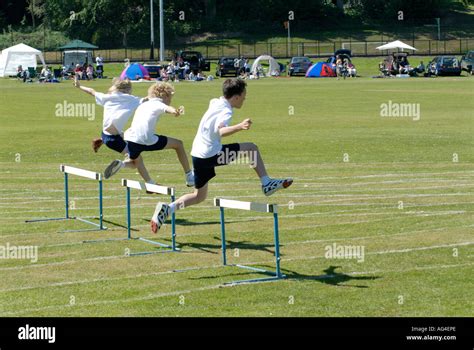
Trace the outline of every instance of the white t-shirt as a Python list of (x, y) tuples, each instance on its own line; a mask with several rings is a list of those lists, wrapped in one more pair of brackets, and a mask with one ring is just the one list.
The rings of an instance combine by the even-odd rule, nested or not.
[(158, 137), (155, 133), (156, 125), (161, 115), (166, 112), (168, 106), (162, 102), (162, 100), (158, 98), (151, 98), (146, 102), (142, 103), (136, 110), (131, 126), (124, 134), (124, 140), (144, 145), (152, 145), (158, 142)]
[(110, 133), (106, 131), (110, 126), (114, 126), (118, 131), (121, 134), (128, 120), (140, 103), (140, 98), (135, 96), (118, 92), (107, 94), (95, 92), (96, 103), (104, 107), (103, 120), (103, 132), (108, 135), (110, 135)]
[(230, 122), (231, 122), (233, 110), (230, 104), (224, 97), (222, 97), (211, 100), (208, 109), (202, 118), (196, 135), (194, 139), (191, 154), (192, 156), (200, 158), (209, 158), (214, 156), (221, 151), (222, 146), (221, 141), (221, 137), (219, 133), (219, 126), (221, 123), (225, 126), (229, 126)]

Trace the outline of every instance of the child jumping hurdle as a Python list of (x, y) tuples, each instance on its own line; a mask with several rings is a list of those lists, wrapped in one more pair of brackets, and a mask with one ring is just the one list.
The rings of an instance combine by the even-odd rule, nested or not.
[[(92, 142), (92, 147), (95, 153), (104, 144), (109, 148), (124, 155), (128, 155), (128, 150), (127, 145), (123, 138), (123, 130), (127, 122), (137, 107), (145, 100), (135, 96), (131, 95), (132, 85), (129, 79), (121, 80), (116, 78), (112, 81), (112, 85), (106, 94), (95, 91), (94, 89), (82, 86), (76, 78), (73, 85), (88, 94), (94, 96), (97, 104), (104, 107), (103, 118), (103, 128), (101, 138), (94, 139)], [(149, 174), (144, 164), (143, 159), (140, 157), (133, 162), (126, 163), (127, 168), (136, 168), (144, 180), (148, 183), (154, 183)], [(105, 174), (105, 178), (110, 177)]]
[(212, 99), (206, 112), (202, 118), (191, 150), (195, 183), (195, 192), (184, 195), (170, 204), (158, 203), (150, 223), (152, 232), (157, 232), (170, 214), (179, 209), (198, 204), (206, 199), (208, 192), (208, 182), (216, 176), (215, 167), (229, 164), (240, 156), (245, 155), (254, 160), (253, 167), (261, 181), (263, 193), (268, 196), (283, 188), (289, 187), (293, 182), (292, 178), (272, 179), (268, 175), (258, 147), (253, 143), (245, 143), (221, 144), (221, 138), (234, 134), (243, 130), (249, 130), (252, 122), (249, 118), (236, 125), (230, 126), (234, 108), (241, 109), (246, 97), (246, 82), (241, 79), (235, 78), (226, 80), (223, 84), (223, 96), (217, 99)]
[(104, 175), (109, 177), (115, 174), (123, 167), (127, 167), (130, 162), (133, 162), (140, 158), (143, 151), (156, 151), (166, 149), (174, 149), (182, 166), (185, 173), (185, 182), (188, 187), (194, 186), (194, 176), (181, 140), (175, 139), (167, 136), (155, 134), (156, 125), (162, 115), (166, 113), (175, 115), (177, 117), (183, 113), (183, 106), (177, 109), (171, 106), (171, 101), (175, 91), (172, 85), (168, 83), (156, 83), (148, 89), (147, 101), (143, 103), (137, 108), (130, 128), (124, 132), (124, 140), (127, 142), (129, 158), (124, 161), (118, 160), (114, 160), (106, 169)]

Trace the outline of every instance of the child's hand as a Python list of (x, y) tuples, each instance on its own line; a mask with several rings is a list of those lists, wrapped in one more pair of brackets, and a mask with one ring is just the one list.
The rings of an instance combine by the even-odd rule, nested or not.
[(252, 122), (250, 118), (245, 119), (243, 122), (240, 123), (242, 130), (249, 130), (251, 126)]

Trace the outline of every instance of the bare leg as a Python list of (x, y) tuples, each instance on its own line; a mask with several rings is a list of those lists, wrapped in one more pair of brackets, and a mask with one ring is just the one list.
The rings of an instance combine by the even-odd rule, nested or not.
[[(144, 164), (144, 162), (142, 157), (141, 154), (138, 158), (133, 160), (127, 157), (126, 158), (123, 162), (126, 168), (134, 169), (136, 168), (137, 169), (139, 173), (145, 181), (146, 182), (152, 182), (152, 180)], [(128, 155), (127, 150), (126, 148), (122, 153), (124, 155)]]
[(166, 149), (174, 149), (176, 152), (179, 160), (182, 166), (185, 173), (187, 173), (191, 170), (190, 167), (187, 155), (182, 142), (181, 140), (176, 139), (168, 137), (168, 142), (165, 148)]
[(175, 210), (183, 209), (190, 206), (198, 204), (205, 200), (207, 198), (208, 188), (208, 184), (207, 184), (201, 188), (197, 189), (192, 193), (186, 194), (177, 199), (175, 202), (173, 202), (175, 206)]
[(253, 143), (240, 143), (240, 151), (243, 152), (247, 152), (247, 156), (255, 163), (252, 166), (259, 177), (260, 179), (264, 176), (268, 176), (264, 163), (259, 150), (257, 146)]

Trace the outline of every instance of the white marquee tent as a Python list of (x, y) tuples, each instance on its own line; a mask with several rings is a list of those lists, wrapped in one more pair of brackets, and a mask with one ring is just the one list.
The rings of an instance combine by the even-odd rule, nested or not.
[(22, 65), (23, 69), (28, 69), (28, 67), (32, 67), (36, 69), (37, 65), (37, 56), (43, 65), (45, 65), (44, 57), (40, 51), (22, 43), (2, 50), (0, 57), (0, 77), (3, 77), (11, 75), (16, 75), (18, 66)]
[(257, 58), (252, 65), (251, 70), (252, 74), (256, 74), (257, 71), (261, 61), (268, 61), (269, 63), (269, 68), (267, 73), (265, 74), (268, 76), (278, 76), (280, 73), (280, 67), (277, 61), (272, 57), (268, 55), (262, 55)]
[(395, 40), (397, 41), (390, 42), (376, 48), (378, 50), (383, 50), (402, 49), (407, 49), (416, 51), (417, 49), (413, 47), (402, 42), (403, 41)]

